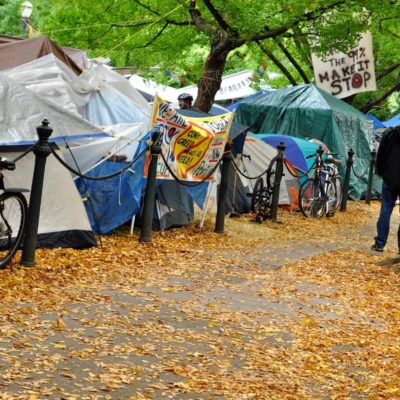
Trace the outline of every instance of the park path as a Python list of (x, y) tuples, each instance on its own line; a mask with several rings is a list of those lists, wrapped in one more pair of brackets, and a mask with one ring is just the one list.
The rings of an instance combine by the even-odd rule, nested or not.
[(379, 266), (392, 255), (395, 247), (389, 247), (388, 255), (374, 255), (369, 250), (378, 208), (358, 205), (347, 214), (322, 221), (306, 221), (297, 215), (282, 212), (283, 224), (254, 225), (247, 219), (226, 221), (227, 234), (222, 238), (207, 232), (210, 241), (204, 240), (204, 232), (182, 231), (156, 235), (152, 245), (141, 245), (125, 235), (107, 239), (102, 250), (88, 250), (83, 256), (63, 250), (39, 252), (39, 265), (36, 272), (15, 266), (3, 275), (4, 294), (0, 324), (0, 399), (319, 399), (345, 399), (400, 398), (399, 341), (399, 296), (393, 289), (400, 282), (395, 267)]

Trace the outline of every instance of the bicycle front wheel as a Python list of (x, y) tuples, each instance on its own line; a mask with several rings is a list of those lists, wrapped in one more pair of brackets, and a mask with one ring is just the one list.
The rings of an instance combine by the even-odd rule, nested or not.
[(321, 218), (325, 213), (326, 198), (321, 181), (313, 179), (309, 179), (304, 182), (300, 188), (299, 195), (299, 203), (301, 211), (304, 216), (314, 218)]
[(4, 193), (0, 195), (0, 268), (5, 268), (9, 263), (21, 244), (27, 215), (27, 202), (25, 198), (21, 193), (15, 192), (11, 193)]

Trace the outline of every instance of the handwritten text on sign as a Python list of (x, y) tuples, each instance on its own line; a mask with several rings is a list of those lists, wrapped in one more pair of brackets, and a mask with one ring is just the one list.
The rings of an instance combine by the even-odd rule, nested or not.
[(317, 86), (339, 98), (344, 98), (356, 93), (376, 90), (375, 72), (372, 48), (372, 37), (370, 32), (365, 32), (359, 42), (357, 47), (348, 51), (347, 54), (343, 53), (333, 53), (325, 59), (321, 59), (312, 53), (313, 68)]
[[(233, 113), (229, 113), (213, 117), (195, 118), (183, 116), (177, 113), (175, 109), (156, 95), (154, 103), (152, 118), (152, 126), (157, 125), (161, 132), (162, 142), (161, 146), (163, 155), (174, 175), (182, 180), (193, 181), (212, 179), (209, 175), (212, 173), (222, 156), (232, 121)], [(157, 172), (157, 177), (162, 178), (171, 179), (172, 178), (162, 158), (159, 158)]]

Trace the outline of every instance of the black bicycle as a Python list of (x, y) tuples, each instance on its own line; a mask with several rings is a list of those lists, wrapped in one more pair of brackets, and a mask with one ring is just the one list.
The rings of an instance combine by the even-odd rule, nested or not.
[(306, 158), (316, 157), (314, 175), (303, 183), (300, 188), (299, 195), (299, 203), (302, 213), (307, 217), (316, 218), (320, 218), (324, 215), (331, 217), (335, 214), (336, 209), (340, 207), (343, 189), (342, 179), (339, 174), (337, 166), (342, 162), (334, 158), (332, 153), (328, 154), (325, 160), (323, 158), (324, 150), (320, 147), (315, 154)]
[(251, 199), (251, 209), (255, 214), (255, 218), (257, 222), (261, 222), (271, 217), (272, 197), (276, 171), (277, 161), (277, 155), (271, 161), (266, 172), (265, 184), (264, 181), (264, 177), (260, 176), (256, 181), (253, 191)]
[[(0, 195), (0, 268), (3, 269), (8, 265), (18, 249), (23, 239), (24, 231), (27, 215), (28, 207), (26, 199), (22, 192), (26, 192), (28, 190), (16, 188), (5, 188), (4, 181), (4, 176), (0, 171), (0, 189), (2, 192)], [(4, 158), (0, 157), (0, 170), (15, 170), (15, 163)]]

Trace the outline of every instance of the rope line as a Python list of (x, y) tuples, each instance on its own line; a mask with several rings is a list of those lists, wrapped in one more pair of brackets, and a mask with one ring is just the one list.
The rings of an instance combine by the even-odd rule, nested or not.
[(298, 176), (293, 174), (287, 163), (288, 162), (288, 158), (286, 157), (284, 157), (284, 162), (290, 175), (296, 178), (308, 177), (312, 169), (314, 169), (316, 163), (316, 159), (314, 162), (311, 166), (307, 171), (300, 170), (299, 168), (295, 167), (298, 171), (299, 169), (299, 174)]
[[(92, 28), (101, 27), (110, 27), (114, 25), (118, 25), (118, 27), (128, 27), (132, 24), (137, 24), (135, 23), (143, 22), (143, 19), (139, 20), (124, 21), (112, 22), (108, 22), (93, 24), (84, 25), (77, 27), (66, 28), (39, 32), (43, 34), (45, 35), (49, 35), (54, 33), (70, 31)], [(38, 30), (36, 30), (38, 33)]]
[(357, 175), (356, 171), (355, 173), (354, 165), (352, 163), (351, 168), (352, 170), (354, 175), (355, 175), (356, 178), (361, 179), (367, 174), (368, 170), (368, 169), (364, 171), (365, 172), (361, 175)]
[(167, 13), (154, 21), (150, 24), (138, 31), (131, 35), (130, 35), (125, 39), (115, 46), (107, 50), (110, 52), (114, 50), (122, 45), (129, 40), (138, 35), (149, 28), (157, 23), (162, 20), (169, 15), (173, 13), (180, 8), (185, 4), (180, 4), (172, 10)]
[(263, 172), (258, 175), (254, 177), (251, 177), (247, 175), (242, 171), (241, 171), (239, 167), (234, 163), (234, 167), (237, 172), (242, 176), (247, 179), (251, 180), (255, 180), (259, 178), (265, 174), (269, 172), (272, 167), (273, 162), (276, 160), (277, 156), (275, 156), (270, 162), (267, 167)]
[(24, 157), (30, 152), (31, 152), (36, 145), (36, 143), (35, 143), (19, 156), (15, 158), (12, 162), (15, 163)]
[(73, 174), (76, 175), (81, 178), (91, 180), (97, 180), (99, 181), (109, 179), (121, 174), (127, 170), (146, 153), (147, 149), (148, 148), (146, 148), (137, 155), (137, 157), (132, 160), (129, 164), (117, 171), (111, 174), (99, 177), (90, 176), (83, 174), (82, 174), (71, 167), (57, 154), (53, 147), (53, 146), (50, 145), (51, 152), (60, 163)]
[[(96, 232), (100, 232), (93, 203), (88, 189), (87, 183), (83, 178), (82, 182), (85, 188), (87, 200), (89, 204), (90, 211), (91, 211), (94, 223), (96, 230)], [(67, 149), (68, 149), (71, 156), (79, 172), (81, 173), (77, 160), (66, 140), (65, 139), (65, 144)], [(99, 233), (98, 237), (100, 245), (100, 248), (102, 248), (102, 241), (101, 236)]]
[(177, 177), (176, 175), (169, 165), (163, 153), (161, 151), (161, 156), (163, 161), (169, 172), (176, 181), (180, 184), (184, 186), (191, 187), (195, 187), (203, 183), (211, 177), (214, 173), (220, 164), (223, 158), (223, 156), (220, 158), (216, 164), (205, 178), (198, 182), (184, 181)]

